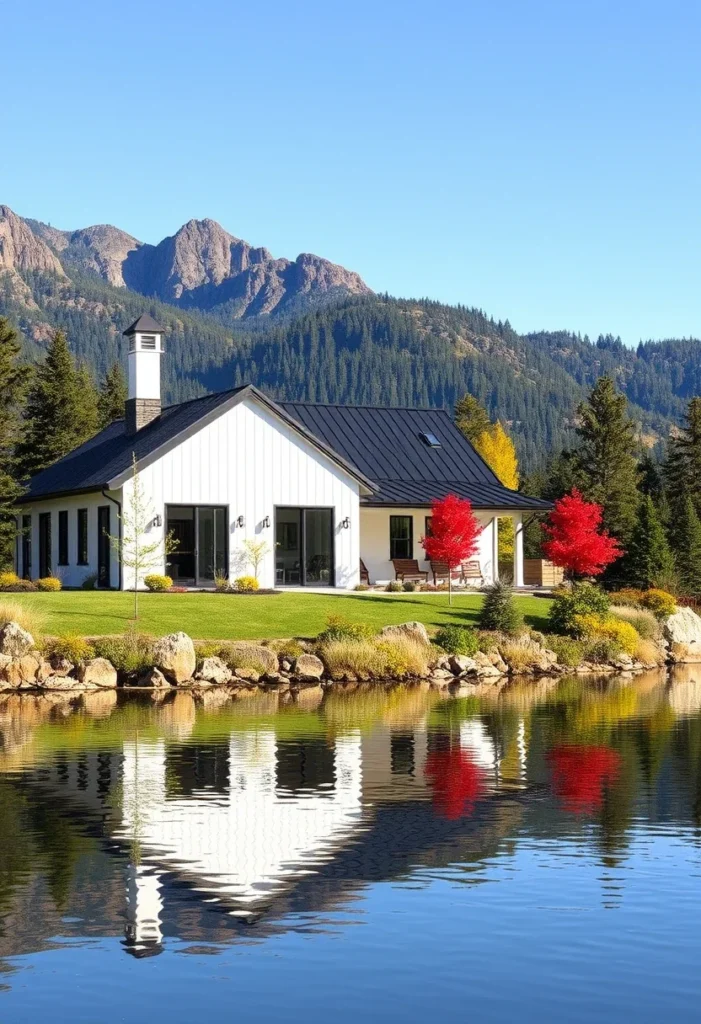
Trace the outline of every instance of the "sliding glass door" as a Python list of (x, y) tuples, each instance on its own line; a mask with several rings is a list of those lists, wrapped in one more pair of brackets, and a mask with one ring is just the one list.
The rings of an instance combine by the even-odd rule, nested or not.
[(176, 542), (175, 550), (168, 556), (168, 572), (175, 584), (188, 586), (213, 586), (216, 574), (228, 576), (228, 561), (227, 538), (228, 528), (226, 508), (207, 506), (179, 506), (171, 505), (166, 507), (166, 530)]
[(312, 508), (278, 507), (276, 511), (276, 585), (334, 586), (333, 509), (327, 508)]

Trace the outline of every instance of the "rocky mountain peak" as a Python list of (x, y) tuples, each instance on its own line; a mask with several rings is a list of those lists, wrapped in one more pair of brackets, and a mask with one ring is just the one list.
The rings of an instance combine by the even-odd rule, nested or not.
[(12, 211), (8, 206), (0, 205), (0, 269), (12, 271), (36, 271), (54, 273), (60, 276), (65, 276), (61, 263), (45, 242), (34, 234), (26, 222)]

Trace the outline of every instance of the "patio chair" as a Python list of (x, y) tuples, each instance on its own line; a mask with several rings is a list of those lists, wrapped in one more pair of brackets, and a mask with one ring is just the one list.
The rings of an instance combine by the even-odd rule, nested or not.
[(470, 560), (462, 563), (461, 568), (461, 579), (464, 585), (469, 585), (479, 580), (479, 586), (482, 587), (485, 581), (479, 560)]
[(403, 582), (412, 580), (426, 582), (428, 575), (428, 571), (419, 569), (417, 560), (413, 559), (392, 559), (396, 579)]
[(433, 579), (434, 585), (438, 585), (439, 580), (449, 581), (449, 577), (454, 581), (458, 580), (462, 583), (462, 572), (461, 568), (457, 568), (450, 571), (448, 563), (437, 561), (430, 561), (430, 568), (433, 575)]

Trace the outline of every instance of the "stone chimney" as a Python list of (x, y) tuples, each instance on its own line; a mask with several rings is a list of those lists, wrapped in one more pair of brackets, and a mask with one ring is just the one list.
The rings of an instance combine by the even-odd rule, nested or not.
[(164, 330), (150, 315), (144, 314), (123, 333), (129, 339), (128, 360), (128, 398), (125, 404), (125, 422), (127, 434), (133, 435), (160, 415), (161, 411), (161, 368), (162, 342)]

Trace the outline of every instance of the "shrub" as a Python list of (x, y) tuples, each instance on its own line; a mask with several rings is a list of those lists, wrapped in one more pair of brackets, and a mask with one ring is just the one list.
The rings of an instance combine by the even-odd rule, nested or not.
[(233, 672), (237, 669), (248, 669), (257, 673), (263, 676), (268, 670), (267, 666), (261, 661), (256, 658), (254, 653), (244, 648), (237, 647), (232, 644), (220, 645), (216, 654)]
[(144, 577), (144, 583), (148, 590), (154, 592), (165, 592), (173, 586), (173, 581), (171, 577), (167, 575), (155, 574), (151, 574)]
[(612, 606), (610, 614), (630, 623), (636, 630), (642, 638), (655, 641), (661, 639), (662, 633), (661, 623), (653, 613), (647, 609), (624, 606)]
[(403, 591), (411, 593), (415, 592), (417, 589), (417, 583), (413, 581), (407, 581), (403, 583)]
[(317, 643), (322, 644), (340, 640), (360, 640), (372, 638), (375, 634), (374, 628), (368, 624), (351, 622), (340, 615), (335, 614), (328, 617), (326, 628), (317, 638)]
[(97, 584), (98, 578), (97, 573), (88, 573), (83, 579), (81, 583), (81, 589), (89, 591), (95, 590), (97, 588)]
[(14, 592), (20, 593), (25, 592), (36, 592), (38, 588), (35, 582), (30, 580), (18, 579), (16, 583), (10, 584), (1, 588), (0, 591), (7, 593)]
[(622, 651), (621, 645), (617, 641), (610, 637), (601, 636), (596, 638), (592, 638), (584, 642), (584, 660), (595, 663), (606, 664), (619, 657)]
[(0, 590), (4, 590), (9, 587), (13, 587), (21, 582), (20, 577), (15, 573), (11, 571), (0, 572)]
[(404, 585), (400, 580), (390, 581), (387, 585), (386, 591), (392, 593), (399, 593), (403, 592)]
[(558, 663), (564, 666), (573, 668), (577, 666), (584, 660), (585, 652), (585, 644), (580, 640), (565, 636), (553, 635), (549, 635), (547, 639), (547, 646), (551, 650), (558, 656)]
[(236, 591), (242, 593), (252, 593), (259, 590), (259, 584), (258, 580), (255, 576), (245, 575), (236, 579), (235, 586)]
[(434, 642), (446, 652), (450, 654), (471, 656), (479, 650), (479, 641), (476, 631), (469, 627), (454, 625), (448, 625), (441, 628), (434, 638)]
[(301, 643), (293, 638), (276, 642), (270, 645), (276, 652), (280, 658), (284, 658), (289, 660), (293, 660), (301, 655), (305, 653), (305, 649)]
[(95, 650), (92, 644), (82, 636), (75, 634), (66, 634), (48, 640), (44, 646), (44, 652), (48, 657), (57, 658), (63, 658), (74, 664), (79, 664), (86, 661), (95, 656)]
[(147, 670), (154, 666), (154, 651), (155, 641), (151, 636), (130, 632), (119, 636), (109, 636), (97, 638), (91, 642), (96, 656), (107, 658), (120, 673), (132, 674)]
[(353, 588), (357, 592), (364, 592), (370, 589), (369, 585), (366, 583), (359, 583)]
[(619, 606), (626, 606), (634, 608), (638, 608), (642, 607), (643, 590), (632, 588), (624, 588), (610, 594), (610, 603)]
[(39, 591), (46, 592), (59, 592), (62, 588), (62, 582), (58, 577), (52, 576), (47, 576), (36, 581), (36, 585)]
[(631, 624), (612, 615), (599, 615), (592, 613), (576, 615), (575, 628), (580, 638), (597, 640), (602, 638), (611, 640), (629, 655), (633, 655), (640, 640), (640, 636)]
[(320, 654), (329, 674), (335, 678), (350, 675), (362, 680), (374, 678), (395, 678), (408, 675), (421, 676), (427, 674), (429, 650), (426, 646), (409, 637), (393, 637), (380, 641), (369, 639), (357, 639), (345, 638), (332, 640), (320, 647)]
[(578, 616), (591, 614), (601, 616), (607, 614), (609, 607), (609, 599), (607, 594), (599, 587), (591, 583), (582, 582), (567, 586), (563, 586), (556, 591), (549, 615), (549, 622), (551, 630), (556, 634), (577, 636), (576, 620)]
[(0, 602), (0, 628), (9, 622), (14, 622), (30, 633), (36, 638), (41, 634), (46, 618), (38, 611), (30, 605), (5, 600)]
[(643, 593), (642, 598), (642, 605), (659, 618), (666, 618), (676, 612), (677, 608), (676, 601), (673, 595), (660, 589), (653, 588)]
[(524, 672), (542, 666), (543, 652), (538, 642), (527, 634), (523, 634), (519, 637), (507, 640), (499, 644), (499, 653), (503, 659), (514, 673)]
[(214, 582), (216, 591), (223, 592), (229, 591), (231, 587), (229, 580), (228, 575), (217, 573), (215, 573)]
[(486, 589), (484, 602), (479, 617), (479, 624), (482, 629), (498, 631), (507, 634), (515, 634), (522, 625), (522, 618), (515, 604), (512, 590), (510, 586), (499, 579)]
[(634, 657), (644, 664), (660, 664), (664, 662), (664, 657), (659, 647), (651, 640), (647, 638), (641, 638), (635, 650)]

